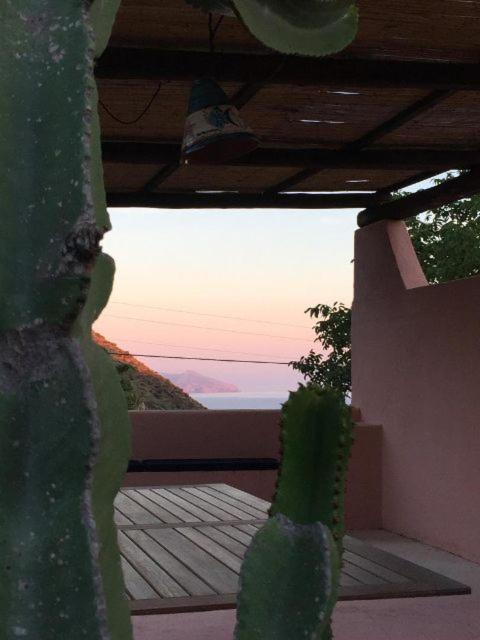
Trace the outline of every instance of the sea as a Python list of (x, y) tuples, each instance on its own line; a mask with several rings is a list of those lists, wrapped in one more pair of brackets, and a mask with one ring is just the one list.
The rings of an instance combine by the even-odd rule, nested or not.
[(279, 392), (238, 392), (234, 393), (215, 393), (209, 394), (203, 393), (189, 394), (195, 399), (208, 409), (226, 410), (227, 409), (255, 409), (257, 410), (280, 409), (282, 404), (287, 400), (287, 394)]

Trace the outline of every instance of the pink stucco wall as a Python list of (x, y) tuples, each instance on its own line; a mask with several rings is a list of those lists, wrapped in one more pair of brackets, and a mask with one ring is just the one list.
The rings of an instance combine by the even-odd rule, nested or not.
[(353, 403), (361, 410), (363, 419), (383, 425), (383, 520), (385, 528), (445, 549), (480, 562), (480, 512), (478, 495), (480, 490), (480, 278), (476, 277), (434, 286), (427, 285), (403, 222), (389, 221), (375, 224), (357, 231), (355, 250), (355, 290), (352, 333)]
[[(279, 458), (279, 433), (280, 411), (144, 411), (131, 413), (133, 428), (133, 459), (218, 458)], [(356, 430), (356, 439), (351, 460), (347, 494), (347, 527), (352, 528), (375, 528), (381, 525), (381, 458), (382, 437), (381, 428), (373, 425), (359, 424)], [(129, 473), (125, 479), (125, 486), (145, 486), (225, 482), (270, 501), (274, 492), (277, 475), (275, 471), (259, 471), (229, 472), (212, 472), (148, 473)]]

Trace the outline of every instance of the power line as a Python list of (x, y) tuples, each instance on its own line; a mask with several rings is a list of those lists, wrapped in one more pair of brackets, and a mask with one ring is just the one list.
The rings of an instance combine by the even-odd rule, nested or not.
[(212, 314), (182, 310), (157, 306), (143, 305), (117, 301), (111, 301), (111, 304), (115, 304), (124, 306), (128, 306), (138, 308), (152, 309), (183, 314), (208, 317), (223, 319), (234, 320), (245, 322), (249, 322), (262, 324), (273, 325), (305, 329), (310, 329), (312, 328), (305, 325), (301, 325), (271, 321), (226, 315)]
[[(255, 356), (270, 357), (268, 358), (280, 357), (285, 360), (289, 359), (285, 356), (277, 356), (269, 354), (252, 352), (233, 351), (213, 348), (204, 348), (188, 345), (175, 345), (164, 343), (160, 343), (131, 339), (119, 338), (114, 340), (120, 342), (135, 343), (156, 346), (185, 349), (189, 349), (214, 352), (225, 354), (237, 354)], [(293, 356), (292, 359), (294, 359), (298, 356)]]
[(257, 336), (298, 341), (305, 343), (309, 339), (289, 336), (283, 336), (259, 333), (247, 332), (229, 329), (225, 329), (178, 323), (155, 320), (152, 320), (141, 318), (106, 314), (102, 316), (119, 319), (130, 320), (141, 322), (172, 326), (176, 326), (188, 328), (200, 329), (209, 331), (224, 332), (237, 334)]
[(198, 357), (172, 356), (156, 354), (134, 354), (127, 352), (122, 353), (116, 352), (107, 352), (112, 355), (123, 356), (128, 356), (148, 358), (174, 359), (179, 360), (185, 360), (208, 361), (216, 362), (237, 363), (259, 364), (268, 365), (284, 365), (289, 366), (289, 362), (258, 361), (248, 360), (225, 359)]

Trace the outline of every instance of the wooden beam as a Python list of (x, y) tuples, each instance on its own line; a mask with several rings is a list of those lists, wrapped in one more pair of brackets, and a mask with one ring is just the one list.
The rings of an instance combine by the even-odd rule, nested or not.
[(160, 169), (143, 187), (142, 191), (147, 192), (151, 192), (157, 190), (159, 186), (163, 183), (180, 168), (180, 159), (174, 159)]
[[(244, 157), (224, 163), (228, 165), (268, 167), (300, 167), (308, 165), (311, 169), (359, 169), (419, 171), (423, 169), (449, 169), (469, 167), (480, 162), (480, 150), (424, 149), (380, 149), (360, 151), (336, 151), (307, 148), (301, 149), (279, 148), (273, 149), (261, 148)], [(152, 143), (118, 142), (104, 142), (102, 146), (103, 160), (110, 163), (166, 165), (178, 161), (181, 152), (180, 145)]]
[(205, 51), (175, 51), (154, 49), (115, 48), (110, 46), (98, 62), (96, 69), (97, 78), (104, 80), (119, 80), (180, 81), (190, 82), (204, 75), (205, 70), (214, 66), (217, 80), (223, 82), (255, 83), (267, 81), (272, 84), (288, 84), (298, 86), (333, 86), (341, 88), (362, 87), (396, 88), (400, 87), (475, 90), (480, 89), (480, 65), (472, 64), (382, 60), (364, 60), (348, 58), (332, 58), (316, 59), (307, 57), (293, 56), (286, 59), (282, 56), (251, 53), (233, 53), (217, 52), (212, 55)]
[(348, 193), (332, 194), (313, 194), (277, 195), (267, 196), (260, 194), (218, 193), (159, 193), (138, 192), (134, 193), (107, 193), (107, 202), (109, 207), (141, 207), (175, 209), (248, 209), (255, 208), (278, 209), (313, 209), (360, 208), (365, 207), (373, 202), (371, 194)]
[(475, 167), (470, 172), (451, 179), (437, 186), (408, 195), (401, 198), (374, 205), (368, 207), (358, 215), (358, 225), (362, 227), (384, 219), (397, 220), (407, 219), (421, 213), (450, 203), (465, 197), (472, 196), (480, 192), (480, 167)]
[[(416, 101), (390, 118), (374, 128), (366, 134), (352, 142), (346, 144), (342, 149), (344, 151), (358, 151), (365, 148), (385, 136), (437, 105), (451, 95), (453, 91), (447, 90), (435, 90), (424, 97)], [(268, 189), (268, 192), (283, 192), (288, 190), (306, 180), (317, 175), (319, 169), (311, 166), (304, 165), (308, 167)]]
[(415, 176), (394, 183), (376, 191), (374, 198), (378, 203), (390, 200), (392, 195), (398, 191), (415, 185), (423, 181), (434, 177), (438, 175), (438, 171), (427, 171), (416, 174)]

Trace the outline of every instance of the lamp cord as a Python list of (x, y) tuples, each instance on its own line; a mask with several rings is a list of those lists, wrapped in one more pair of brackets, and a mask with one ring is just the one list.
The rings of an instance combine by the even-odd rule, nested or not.
[(213, 19), (213, 14), (209, 12), (208, 17), (209, 43), (210, 53), (214, 54), (215, 50), (215, 38), (218, 31), (222, 23), (225, 16), (224, 15), (220, 16), (218, 20), (214, 26)]
[(106, 113), (114, 120), (119, 123), (123, 125), (132, 125), (137, 123), (147, 114), (154, 102), (160, 92), (163, 83), (160, 83), (149, 101), (138, 117), (131, 120), (124, 120), (116, 116), (107, 106), (100, 98), (99, 103)]

